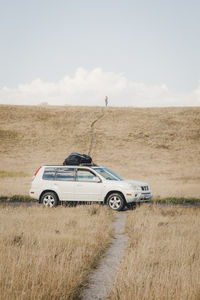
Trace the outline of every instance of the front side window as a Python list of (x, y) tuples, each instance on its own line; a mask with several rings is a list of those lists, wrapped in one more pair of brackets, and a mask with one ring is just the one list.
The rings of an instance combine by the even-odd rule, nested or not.
[(43, 175), (43, 179), (46, 180), (54, 180), (55, 178), (55, 170), (56, 172), (55, 168), (51, 168), (47, 167), (48, 168), (45, 168)]
[(56, 180), (59, 181), (73, 181), (75, 180), (74, 169), (75, 168), (65, 168), (67, 169), (62, 168), (61, 169), (57, 169), (56, 176)]
[(94, 174), (88, 170), (83, 170), (79, 169), (78, 171), (77, 169), (77, 181), (91, 182), (95, 182), (99, 181), (99, 178)]

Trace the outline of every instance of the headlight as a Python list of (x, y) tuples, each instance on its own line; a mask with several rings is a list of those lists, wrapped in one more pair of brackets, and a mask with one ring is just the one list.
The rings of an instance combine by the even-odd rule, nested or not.
[(135, 190), (141, 191), (141, 187), (138, 185), (131, 185), (131, 189), (132, 188)]

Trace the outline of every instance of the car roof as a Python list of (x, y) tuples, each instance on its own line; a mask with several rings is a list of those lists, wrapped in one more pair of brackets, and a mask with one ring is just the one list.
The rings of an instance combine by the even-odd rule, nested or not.
[(44, 168), (47, 167), (63, 168), (87, 168), (91, 169), (92, 167), (92, 169), (99, 168), (103, 168), (99, 166), (88, 166), (74, 165), (43, 165)]

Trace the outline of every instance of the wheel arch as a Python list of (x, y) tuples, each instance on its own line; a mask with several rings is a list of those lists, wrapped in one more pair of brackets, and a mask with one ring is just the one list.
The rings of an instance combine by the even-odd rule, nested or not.
[(107, 204), (107, 200), (110, 195), (114, 193), (116, 193), (120, 194), (123, 198), (125, 202), (125, 204), (127, 204), (126, 201), (124, 194), (120, 191), (116, 190), (111, 190), (113, 191), (109, 191), (104, 198), (104, 202), (102, 203)]
[(54, 190), (49, 189), (45, 190), (40, 194), (39, 201), (37, 202), (42, 203), (41, 201), (42, 197), (46, 192), (50, 192), (54, 193), (57, 197), (58, 201), (60, 201), (58, 195)]

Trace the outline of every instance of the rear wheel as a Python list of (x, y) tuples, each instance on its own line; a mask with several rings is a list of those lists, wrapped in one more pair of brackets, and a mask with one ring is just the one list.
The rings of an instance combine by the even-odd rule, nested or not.
[(123, 209), (125, 205), (125, 201), (123, 196), (121, 194), (117, 193), (114, 193), (110, 195), (109, 196), (107, 200), (107, 202), (110, 208), (116, 211), (119, 211)]
[(53, 192), (47, 192), (45, 193), (44, 193), (41, 200), (42, 200), (41, 202), (45, 205), (43, 206), (50, 207), (54, 207), (58, 205), (58, 199), (57, 195)]

